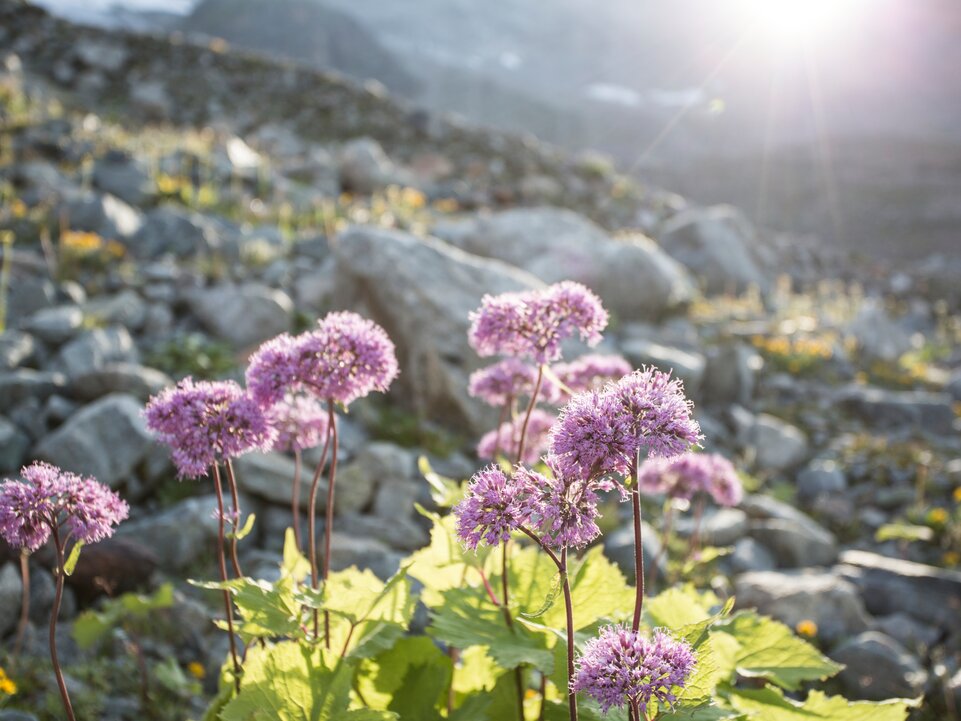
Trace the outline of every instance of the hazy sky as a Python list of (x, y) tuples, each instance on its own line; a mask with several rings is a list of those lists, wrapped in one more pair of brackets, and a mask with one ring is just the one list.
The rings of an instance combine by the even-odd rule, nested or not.
[(195, 0), (34, 0), (35, 4), (42, 6), (54, 11), (69, 14), (104, 11), (115, 5), (140, 10), (163, 10), (171, 12), (186, 12), (193, 4)]

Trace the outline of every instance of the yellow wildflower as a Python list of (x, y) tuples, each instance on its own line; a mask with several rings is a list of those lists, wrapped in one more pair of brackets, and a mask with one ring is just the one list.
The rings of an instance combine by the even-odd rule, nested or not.
[(17, 694), (17, 686), (13, 680), (8, 677), (4, 669), (0, 666), (0, 695), (4, 695), (11, 696)]
[(204, 665), (196, 661), (188, 663), (187, 670), (193, 677), (199, 680), (203, 680), (206, 675), (206, 671)]
[(945, 565), (953, 567), (961, 564), (961, 554), (955, 551), (949, 551), (944, 554), (943, 559)]
[(23, 218), (28, 213), (28, 208), (24, 201), (18, 198), (11, 202), (11, 213), (14, 218)]
[(818, 632), (818, 625), (812, 620), (806, 619), (798, 622), (795, 628), (796, 632), (801, 636), (807, 638), (814, 638)]
[(928, 522), (935, 525), (942, 525), (946, 523), (948, 519), (948, 513), (946, 509), (942, 508), (933, 508), (928, 512), (927, 517)]
[(956, 503), (961, 504), (961, 486), (959, 486), (953, 490), (953, 498)]

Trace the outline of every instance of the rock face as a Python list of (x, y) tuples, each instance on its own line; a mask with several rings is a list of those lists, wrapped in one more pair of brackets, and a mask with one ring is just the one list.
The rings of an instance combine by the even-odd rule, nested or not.
[(153, 442), (141, 416), (142, 404), (136, 397), (124, 394), (111, 394), (85, 407), (69, 418), (65, 424), (52, 434), (44, 438), (34, 451), (34, 455), (53, 464), (76, 473), (93, 476), (103, 483), (113, 486), (130, 475), (145, 456)]
[(869, 618), (855, 586), (829, 573), (797, 571), (787, 572), (762, 571), (746, 573), (738, 577), (735, 582), (735, 593), (738, 606), (746, 608), (752, 607), (783, 622), (793, 628), (801, 621), (810, 620), (818, 624), (818, 637), (829, 643), (866, 630), (869, 624)]
[(789, 568), (831, 565), (838, 557), (837, 539), (832, 533), (804, 514), (787, 505), (766, 497), (752, 495), (742, 501), (741, 507), (751, 519), (748, 525), (748, 534), (773, 552), (780, 567)]
[(707, 404), (726, 405), (733, 403), (748, 406), (753, 398), (757, 374), (763, 365), (763, 361), (759, 354), (750, 347), (742, 344), (727, 344), (708, 357), (703, 380), (703, 395)]
[(682, 211), (669, 219), (658, 234), (660, 245), (668, 254), (683, 265), (700, 280), (708, 293), (715, 294), (730, 291), (742, 291), (752, 285), (766, 291), (769, 282), (752, 252), (752, 245), (756, 245), (756, 231), (741, 211), (729, 206), (717, 206), (706, 208), (694, 208)]
[(490, 215), (480, 215), (470, 220), (438, 227), (438, 235), (468, 252), (500, 259), (524, 269), (548, 283), (569, 279), (584, 283), (601, 297), (606, 307), (623, 319), (656, 319), (682, 307), (693, 298), (693, 287), (687, 272), (647, 237), (613, 238), (589, 220), (571, 211), (553, 208), (534, 208), (510, 210)]
[(61, 348), (60, 352), (54, 362), (54, 367), (71, 379), (102, 369), (104, 365), (115, 362), (130, 363), (138, 363), (140, 358), (139, 352), (135, 343), (127, 329), (122, 326), (113, 326), (106, 328), (99, 328), (86, 332)]
[(795, 466), (806, 458), (808, 447), (807, 440), (802, 432), (796, 427), (768, 414), (761, 414), (756, 417), (753, 424), (747, 432), (747, 444), (755, 451), (755, 460), (758, 467), (765, 470), (784, 470)]
[(220, 286), (195, 292), (190, 298), (190, 304), (193, 311), (209, 330), (220, 338), (239, 348), (248, 347), (264, 341), (290, 329), (293, 309), (293, 304), (287, 293), (256, 283), (234, 286)]
[(923, 693), (928, 682), (928, 675), (915, 657), (896, 641), (883, 633), (875, 632), (865, 632), (847, 641), (832, 652), (831, 656), (846, 667), (839, 673), (839, 679), (850, 697), (878, 701), (890, 698), (913, 698)]
[(899, 392), (870, 387), (852, 386), (838, 393), (838, 403), (841, 408), (857, 416), (874, 428), (885, 429), (897, 428), (906, 426), (918, 428), (935, 434), (946, 435), (954, 432), (955, 417), (952, 406), (952, 397), (946, 393), (915, 392), (911, 391)]
[(468, 373), (486, 363), (467, 344), (468, 314), (479, 307), (482, 295), (540, 287), (540, 282), (532, 276), (498, 262), (472, 256), (435, 239), (420, 239), (402, 232), (357, 226), (345, 232), (333, 246), (337, 267), (334, 306), (358, 309), (382, 325), (397, 345), (398, 359), (403, 370), (390, 393), (399, 395), (418, 413), (436, 420), (467, 424), (478, 430), (486, 430), (494, 422), (480, 405), (467, 395)]
[(869, 611), (877, 616), (903, 612), (924, 623), (933, 623), (945, 629), (956, 629), (961, 606), (961, 572), (944, 570), (922, 564), (890, 558), (869, 552), (852, 550), (841, 553), (839, 572), (859, 588)]
[[(161, 568), (180, 571), (198, 560), (206, 560), (205, 554), (213, 559), (213, 544), (217, 536), (218, 523), (215, 516), (217, 501), (215, 495), (207, 495), (182, 501), (158, 514), (122, 524), (118, 527), (117, 537), (133, 541), (154, 552)], [(250, 507), (241, 501), (242, 508)]]

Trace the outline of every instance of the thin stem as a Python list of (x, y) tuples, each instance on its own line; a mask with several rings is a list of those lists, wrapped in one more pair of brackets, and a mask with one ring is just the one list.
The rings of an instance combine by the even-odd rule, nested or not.
[(58, 527), (54, 524), (52, 531), (56, 552), (57, 561), (55, 595), (51, 612), (49, 627), (49, 643), (51, 658), (58, 686), (68, 721), (76, 721), (58, 657), (56, 639), (56, 627), (62, 601), (65, 580), (64, 559), (64, 548), (59, 535)]
[[(326, 461), (331, 441), (332, 426), (328, 425), (324, 447), (319, 461), (316, 467), (311, 483), (308, 506), (308, 535), (309, 557), (311, 569), (311, 586), (315, 590), (319, 587), (319, 575), (317, 559), (316, 530), (316, 502), (319, 480)], [(313, 631), (315, 639), (319, 634), (319, 618), (317, 609), (313, 609)]]
[[(218, 506), (218, 563), (222, 582), (226, 583), (228, 579), (226, 563), (224, 503), (222, 485), (220, 475), (215, 464), (214, 469), (215, 488)], [(236, 692), (240, 692), (240, 682), (241, 668), (237, 653), (233, 624), (233, 611), (230, 591), (225, 587), (223, 592), (230, 650), (234, 667)]]
[(538, 373), (534, 388), (529, 401), (521, 431), (518, 446), (516, 463), (520, 463), (523, 458), (523, 453), (525, 445), (528, 426), (533, 409), (536, 405), (542, 383), (545, 366), (543, 363), (538, 366)]
[(460, 652), (457, 648), (449, 647), (447, 653), (451, 661), (452, 667), (451, 679), (449, 684), (446, 705), (447, 715), (449, 718), (452, 712), (455, 699), (454, 676), (456, 672)]
[(546, 699), (547, 675), (542, 673), (540, 682), (539, 691), (541, 702), (538, 717), (538, 721), (544, 721), (546, 709)]
[(243, 577), (239, 560), (238, 546), (239, 542), (238, 533), (241, 526), (240, 522), (241, 514), (237, 484), (231, 460), (227, 458), (225, 464), (227, 477), (232, 499), (233, 511), (231, 546), (231, 558), (234, 571), (238, 578)]
[[(329, 575), (330, 569), (331, 541), (334, 511), (335, 486), (338, 452), (338, 432), (334, 410), (334, 399), (328, 399), (328, 425), (331, 430), (332, 444), (331, 461), (328, 480), (328, 486), (325, 531), (325, 543), (323, 563), (323, 578), (325, 582)], [(324, 614), (325, 643), (326, 648), (330, 649), (330, 616), (329, 611), (325, 609)]]
[(501, 604), (496, 595), (483, 569), (477, 568), (481, 578), (485, 589), (491, 602), (497, 607), (500, 608)]
[(300, 447), (294, 449), (295, 463), (295, 469), (292, 487), (292, 499), (291, 503), (292, 517), (292, 525), (297, 546), (298, 551), (302, 551), (302, 540), (300, 530), (299, 505), (301, 473), (302, 473), (302, 453)]
[(644, 569), (641, 508), (639, 491), (637, 487), (637, 462), (635, 458), (631, 466), (631, 477), (632, 487), (631, 492), (633, 511), (633, 518), (635, 549), (635, 564), (636, 588), (635, 605), (632, 628), (636, 632), (639, 627), (643, 607), (644, 589)]
[[(505, 610), (508, 608), (509, 600), (509, 557), (508, 550), (509, 540), (502, 543), (502, 592), (503, 606)], [(508, 627), (512, 627), (512, 622), (509, 611), (506, 614)]]
[(17, 629), (13, 655), (14, 660), (18, 659), (21, 652), (29, 619), (30, 595), (30, 580), (29, 555), (25, 550), (21, 550), (20, 561), (22, 588), (21, 611)]
[(562, 585), (564, 594), (567, 630), (567, 651), (568, 697), (570, 721), (577, 721), (578, 716), (576, 695), (572, 687), (575, 672), (574, 665), (575, 646), (573, 612), (572, 598), (567, 568), (567, 547), (561, 551), (561, 563)]

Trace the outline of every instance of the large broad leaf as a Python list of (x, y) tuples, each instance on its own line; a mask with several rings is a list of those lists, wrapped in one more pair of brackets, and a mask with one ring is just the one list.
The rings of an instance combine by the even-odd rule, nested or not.
[(420, 595), (423, 602), (430, 608), (441, 604), (443, 591), (461, 587), (468, 583), (475, 585), (480, 582), (479, 568), (485, 568), (485, 562), (491, 555), (491, 548), (480, 547), (477, 552), (465, 551), (455, 532), (456, 518), (452, 515), (442, 516), (419, 509), (424, 516), (432, 519), (431, 541), (428, 546), (413, 553), (405, 562), (410, 576), (422, 583), (424, 587)]
[(361, 571), (354, 567), (330, 575), (323, 589), (323, 609), (330, 613), (330, 647), (352, 657), (370, 657), (392, 646), (395, 641), (402, 636), (414, 612), (416, 600), (411, 593), (410, 584), (404, 567), (385, 583), (379, 579), (369, 570)]
[(549, 673), (553, 662), (547, 636), (532, 632), (515, 620), (512, 629), (508, 627), (501, 609), (497, 608), (485, 597), (477, 593), (475, 588), (450, 589), (443, 593), (443, 603), (432, 610), (432, 621), (429, 632), (444, 643), (456, 648), (465, 649), (474, 646), (486, 646), (491, 657), (503, 668), (514, 668), (522, 664), (529, 664)]
[(174, 593), (172, 584), (164, 583), (151, 595), (128, 593), (104, 603), (99, 611), (87, 610), (80, 614), (75, 621), (73, 628), (73, 638), (81, 648), (86, 649), (90, 647), (102, 638), (112, 629), (129, 621), (143, 621), (157, 611), (169, 608), (173, 605)]
[(749, 612), (738, 614), (717, 629), (722, 632), (730, 634), (740, 646), (736, 654), (736, 669), (739, 674), (746, 677), (764, 678), (788, 690), (798, 690), (804, 681), (823, 680), (838, 673), (843, 667), (824, 656), (815, 647), (794, 635), (788, 627), (772, 619)]
[(372, 708), (388, 709), (397, 712), (401, 719), (433, 719), (439, 717), (438, 709), (441, 696), (445, 696), (451, 680), (452, 660), (438, 648), (430, 638), (423, 636), (401, 638), (393, 647), (374, 658), (363, 662), (357, 683), (358, 692), (366, 705)]
[(711, 609), (720, 604), (714, 593), (697, 591), (691, 586), (671, 588), (645, 601), (644, 606), (645, 616), (651, 625), (675, 629), (705, 621), (712, 617)]
[(803, 703), (784, 698), (782, 690), (769, 686), (762, 689), (735, 689), (730, 691), (728, 701), (734, 709), (757, 721), (874, 721), (905, 721), (909, 709), (915, 702), (901, 700), (894, 700), (880, 703), (864, 702), (851, 702), (841, 697), (831, 697), (814, 690)]
[(464, 486), (453, 479), (441, 475), (434, 471), (425, 455), (418, 458), (418, 469), (430, 486), (432, 499), (439, 508), (450, 508), (457, 504), (464, 496)]
[(240, 693), (225, 705), (220, 715), (222, 721), (382, 721), (397, 718), (396, 714), (387, 711), (366, 709), (350, 710), (350, 694), (353, 671), (347, 663), (326, 655), (322, 649), (294, 642), (284, 642), (273, 646), (254, 646), (248, 651)]

